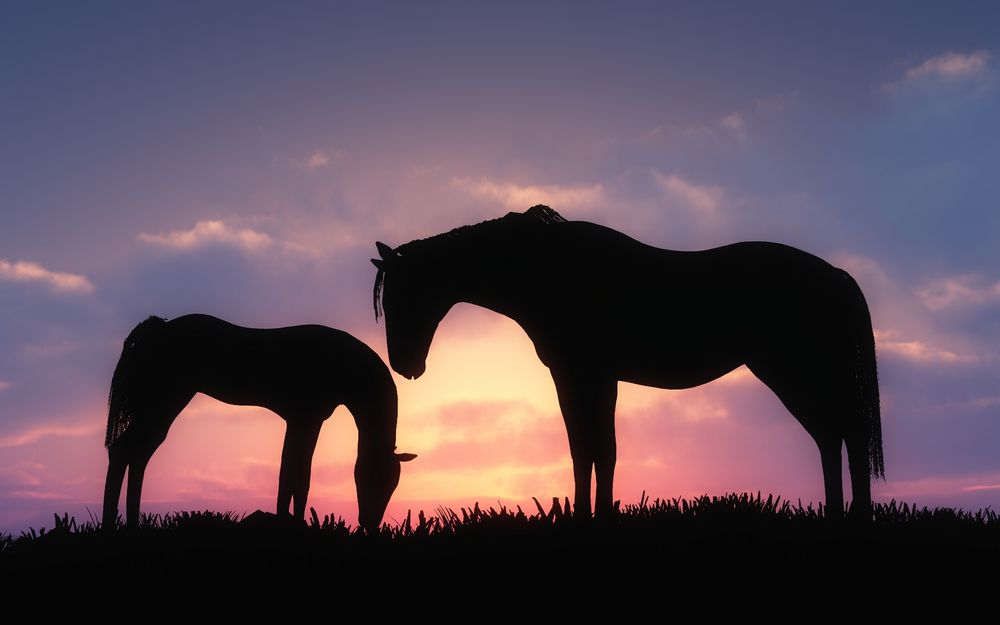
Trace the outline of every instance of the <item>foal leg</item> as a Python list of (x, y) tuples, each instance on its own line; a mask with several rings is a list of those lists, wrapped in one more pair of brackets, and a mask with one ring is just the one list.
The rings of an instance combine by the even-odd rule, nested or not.
[(294, 503), (294, 517), (300, 519), (304, 519), (306, 502), (310, 484), (312, 459), (318, 439), (323, 419), (299, 419), (287, 420), (286, 434), (283, 447), (279, 475), (278, 514), (288, 514), (289, 504)]

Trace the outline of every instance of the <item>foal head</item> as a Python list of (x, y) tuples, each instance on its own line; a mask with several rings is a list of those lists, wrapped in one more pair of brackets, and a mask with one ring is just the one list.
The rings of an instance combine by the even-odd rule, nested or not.
[(401, 463), (413, 460), (417, 455), (408, 453), (397, 453), (393, 451), (382, 454), (359, 454), (355, 468), (355, 480), (357, 489), (359, 508), (359, 525), (367, 531), (373, 531), (379, 527), (389, 501), (399, 483), (401, 471)]

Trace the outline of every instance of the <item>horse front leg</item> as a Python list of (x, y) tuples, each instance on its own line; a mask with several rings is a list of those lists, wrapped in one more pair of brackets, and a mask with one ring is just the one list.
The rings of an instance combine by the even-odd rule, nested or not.
[(293, 486), (294, 517), (300, 520), (304, 520), (308, 493), (310, 488), (312, 460), (323, 420), (315, 419), (308, 422), (303, 426), (300, 440), (298, 444), (298, 469), (296, 482)]
[(614, 434), (614, 409), (617, 393), (617, 381), (582, 373), (553, 369), (552, 373), (567, 430), (574, 469), (575, 492), (574, 511), (576, 516), (588, 518), (591, 513), (591, 478), (597, 465), (597, 508), (602, 513), (612, 508), (613, 477), (616, 453)]
[(617, 396), (617, 380), (611, 380), (593, 388), (595, 419), (594, 425), (596, 446), (595, 451), (596, 492), (595, 505), (595, 517), (604, 518), (614, 514), (613, 487), (617, 451), (615, 428), (615, 412)]

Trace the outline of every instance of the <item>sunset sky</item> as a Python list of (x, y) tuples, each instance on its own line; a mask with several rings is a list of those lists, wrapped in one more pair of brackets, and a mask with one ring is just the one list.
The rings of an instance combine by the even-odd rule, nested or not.
[[(1000, 10), (986, 3), (495, 3), (199, 3), (21, 2), (0, 11), (0, 531), (52, 523), (52, 513), (98, 514), (107, 459), (103, 445), (108, 387), (125, 336), (143, 318), (201, 312), (257, 328), (315, 322), (349, 331), (386, 358), (384, 326), (375, 322), (371, 299), (376, 239), (395, 245), (545, 202), (568, 219), (597, 222), (659, 247), (693, 250), (744, 240), (772, 240), (800, 247), (852, 272), (868, 298), (877, 335), (887, 482), (874, 483), (874, 497), (971, 508), (1000, 507)], [(462, 304), (440, 326), (423, 376), (414, 382), (395, 375), (400, 397), (398, 449), (420, 455), (408, 465), (385, 520), (399, 519), (408, 508), (525, 502), (573, 493), (568, 446), (551, 379), (518, 325), (489, 311)], [(807, 433), (745, 368), (686, 392), (620, 385), (616, 495), (621, 501), (757, 490), (807, 502), (823, 500), (819, 455)], [(265, 409), (228, 406), (199, 395), (182, 414), (146, 472), (144, 511), (274, 509), (283, 422)], [(310, 506), (357, 521), (352, 470), (357, 436), (351, 416), (341, 407), (325, 425), (315, 458)]]

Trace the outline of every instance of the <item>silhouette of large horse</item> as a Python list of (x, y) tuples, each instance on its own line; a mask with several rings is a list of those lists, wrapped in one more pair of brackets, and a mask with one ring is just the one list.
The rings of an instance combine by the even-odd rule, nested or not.
[(539, 358), (551, 371), (567, 430), (574, 470), (576, 513), (589, 516), (591, 475), (596, 472), (596, 512), (603, 515), (613, 509), (613, 476), (616, 459), (614, 418), (618, 380), (673, 390), (707, 383), (744, 364), (773, 391), (818, 444), (823, 467), (827, 510), (843, 514), (842, 448), (846, 442), (855, 511), (865, 515), (871, 504), (870, 476), (884, 476), (874, 339), (868, 308), (860, 288), (848, 273), (796, 248), (768, 242), (745, 242), (693, 253), (650, 247), (614, 230), (591, 223), (567, 221), (547, 206), (538, 207), (393, 248), (379, 242), (374, 298), (376, 318), (384, 311), (390, 365), (407, 379), (421, 376), (436, 327), (454, 304), (467, 301), (515, 319), (533, 342)]
[(379, 356), (362, 342), (344, 332), (316, 324), (272, 329), (243, 328), (210, 316), (195, 314), (170, 320), (150, 316), (127, 336), (111, 385), (106, 443), (109, 459), (103, 506), (104, 526), (109, 529), (115, 528), (122, 482), (128, 469), (127, 522), (130, 527), (138, 523), (140, 498), (145, 468), (153, 453), (165, 439), (172, 422), (198, 391), (228, 404), (261, 406), (272, 410), (287, 422), (281, 459), (277, 500), (277, 514), (287, 514), (294, 499), (294, 516), (303, 520), (310, 481), (311, 463), (321, 426), (338, 405), (346, 405), (356, 421), (359, 438), (355, 475), (358, 496), (360, 525), (366, 529), (377, 528), (400, 477), (400, 462), (414, 459), (414, 454), (396, 454), (397, 394), (390, 372)]

